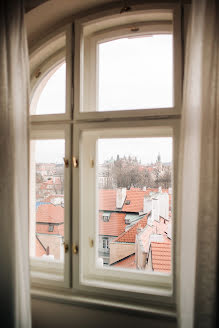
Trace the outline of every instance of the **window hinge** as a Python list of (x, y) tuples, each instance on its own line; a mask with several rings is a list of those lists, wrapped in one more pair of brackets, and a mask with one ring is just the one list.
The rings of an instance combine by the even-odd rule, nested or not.
[(75, 157), (72, 158), (73, 166), (75, 168), (77, 168), (79, 166), (78, 159)]
[(72, 248), (73, 254), (78, 254), (78, 245), (74, 244), (73, 243)]

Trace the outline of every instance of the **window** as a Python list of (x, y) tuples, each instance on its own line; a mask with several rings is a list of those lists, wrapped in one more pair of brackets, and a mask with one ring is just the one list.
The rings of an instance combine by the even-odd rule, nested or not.
[[(65, 105), (66, 77), (66, 62), (62, 63), (54, 67), (46, 76), (43, 81), (35, 92), (35, 96), (31, 102), (36, 103), (36, 106), (32, 105), (31, 108), (32, 112), (30, 114), (35, 115), (58, 114), (65, 113)], [(60, 81), (60, 83), (57, 82)]]
[(109, 247), (109, 245), (108, 238), (103, 238), (103, 249), (108, 249)]
[(103, 213), (102, 217), (104, 222), (109, 222), (110, 216), (110, 214), (107, 214)]
[(53, 232), (54, 230), (54, 225), (53, 224), (49, 224), (48, 230), (49, 232)]
[[(34, 282), (63, 287), (72, 287), (75, 291), (120, 298), (125, 303), (128, 295), (137, 302), (143, 302), (150, 296), (153, 302), (170, 303), (174, 305), (176, 268), (175, 264), (177, 220), (176, 212), (178, 144), (181, 82), (180, 41), (180, 18), (178, 6), (166, 6), (149, 10), (141, 5), (122, 15), (116, 10), (81, 18), (75, 21), (74, 30), (70, 25), (61, 34), (65, 41), (61, 52), (62, 56), (46, 59), (39, 79), (33, 74), (33, 93), (31, 106), (30, 179), (31, 200), (30, 217), (30, 240), (32, 275)], [(167, 261), (163, 258), (158, 267), (154, 264), (156, 260), (154, 255), (159, 247), (166, 249)], [(36, 256), (36, 247), (40, 247), (41, 251)]]

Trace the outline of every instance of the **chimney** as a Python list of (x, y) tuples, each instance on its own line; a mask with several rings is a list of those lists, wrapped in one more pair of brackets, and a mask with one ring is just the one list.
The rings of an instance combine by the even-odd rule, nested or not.
[(159, 203), (159, 199), (157, 199), (153, 198), (152, 201), (152, 220), (157, 220), (155, 221), (159, 222), (159, 206), (160, 208)]
[(116, 208), (121, 209), (123, 206), (126, 196), (126, 188), (117, 188), (116, 191)]
[(163, 217), (166, 220), (170, 219), (169, 218), (169, 195), (167, 193), (163, 193), (158, 196), (159, 200), (159, 215)]
[(141, 189), (144, 191), (148, 190), (147, 189), (147, 187), (145, 186)]
[(162, 193), (162, 188), (163, 187), (159, 186), (158, 191), (160, 193)]
[(144, 198), (144, 205), (143, 212), (145, 213), (149, 213), (152, 209), (152, 199), (150, 197), (146, 196)]

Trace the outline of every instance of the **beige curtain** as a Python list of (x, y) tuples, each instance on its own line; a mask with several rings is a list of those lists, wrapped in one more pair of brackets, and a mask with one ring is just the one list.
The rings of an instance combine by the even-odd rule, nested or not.
[(21, 0), (2, 0), (0, 3), (0, 242), (0, 293), (1, 315), (1, 323), (2, 327), (31, 327), (30, 302), (29, 272), (28, 243), (28, 156), (27, 121), (28, 99), (28, 60), (27, 45), (24, 24), (24, 19), (23, 4)]
[(218, 250), (217, 246), (218, 226), (218, 198), (219, 140), (219, 46), (218, 40), (219, 36), (219, 16), (217, 0), (194, 0), (192, 4), (190, 22), (186, 47), (186, 60), (183, 102), (180, 161), (181, 165), (180, 178), (182, 187), (179, 194), (181, 225), (181, 240), (180, 271), (179, 318), (180, 326), (185, 328), (194, 327), (213, 327), (216, 313), (215, 303), (216, 295), (216, 274)]

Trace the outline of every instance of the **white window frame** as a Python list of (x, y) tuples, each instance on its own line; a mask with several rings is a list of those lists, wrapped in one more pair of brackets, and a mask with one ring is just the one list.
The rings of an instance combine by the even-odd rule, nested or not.
[[(78, 235), (80, 235), (80, 241), (79, 246), (80, 250), (80, 273), (79, 280), (75, 283), (80, 290), (82, 286), (104, 289), (120, 290), (132, 292), (134, 291), (143, 294), (149, 294), (152, 296), (158, 294), (171, 298), (175, 294), (176, 262), (175, 256), (176, 250), (176, 235), (177, 227), (176, 212), (176, 205), (177, 185), (176, 183), (178, 154), (177, 153), (179, 136), (179, 125), (177, 120), (157, 121), (152, 120), (143, 122), (139, 121), (135, 121), (135, 128), (131, 122), (124, 123), (118, 122), (101, 124), (95, 123), (77, 125), (77, 132), (75, 132), (74, 139), (80, 140), (79, 154), (81, 162), (78, 179), (80, 180), (79, 188), (80, 192), (80, 214)], [(98, 195), (96, 178), (97, 174), (96, 169), (96, 140), (99, 138), (119, 138), (156, 137), (173, 137), (173, 165), (174, 169), (173, 174), (173, 204), (172, 215), (173, 219), (172, 260), (172, 275), (166, 274), (139, 272), (135, 272), (132, 270), (128, 270), (104, 268), (95, 268), (95, 262), (97, 257), (98, 247), (95, 242), (91, 244), (90, 241), (98, 240), (97, 227), (98, 208), (96, 196)], [(94, 162), (94, 168), (89, 164)]]
[[(126, 13), (126, 17), (122, 25), (123, 18), (120, 14), (120, 21), (118, 21), (118, 12), (110, 11), (104, 14), (102, 13), (86, 17), (76, 20), (75, 25), (75, 78), (75, 105), (74, 116), (76, 120), (87, 119), (102, 119), (107, 116), (111, 118), (142, 117), (165, 115), (177, 115), (181, 113), (181, 69), (180, 14), (179, 5), (166, 6), (166, 5), (158, 7), (156, 6), (136, 6), (135, 12)], [(154, 16), (155, 22), (151, 21), (151, 16), (148, 19), (145, 23), (134, 23), (134, 26), (139, 26), (144, 29), (133, 35), (139, 35), (152, 32), (157, 33), (169, 33), (172, 29), (173, 35), (173, 100), (174, 106), (170, 108), (162, 108), (110, 111), (96, 111), (96, 105), (97, 89), (93, 86), (97, 85), (97, 65), (98, 57), (96, 49), (98, 43), (104, 40), (109, 40), (125, 36), (130, 35), (130, 27), (135, 13), (139, 15), (144, 15), (146, 9), (149, 9), (150, 14)], [(115, 20), (118, 26), (114, 26), (111, 20), (109, 20), (108, 28), (106, 21), (107, 15), (110, 15), (110, 19)], [(84, 31), (87, 26), (93, 33), (88, 38)], [(87, 109), (85, 97), (93, 105), (94, 109), (90, 108)], [(167, 15), (172, 15), (172, 20), (171, 25)], [(98, 26), (93, 32), (92, 26)], [(103, 25), (105, 31), (99, 29)], [(89, 75), (90, 83), (86, 83)], [(127, 20), (129, 24), (125, 24)], [(89, 54), (86, 57), (85, 53)], [(84, 92), (85, 89), (89, 91)]]
[(31, 102), (30, 106), (36, 107), (37, 102), (39, 97), (42, 90), (42, 81), (47, 81), (53, 72), (55, 68), (56, 68), (63, 63), (66, 62), (66, 68), (68, 65), (68, 69), (66, 69), (66, 94), (65, 113), (55, 114), (50, 114), (40, 115), (34, 114), (33, 116), (30, 112), (30, 122), (33, 123), (51, 122), (59, 122), (72, 119), (72, 45), (72, 24), (65, 26), (57, 33), (47, 36), (46, 40), (43, 40), (31, 50), (30, 65), (31, 70), (30, 79), (30, 83), (31, 89), (30, 96)]
[[(80, 112), (81, 76), (83, 42), (81, 31), (83, 24), (108, 17), (116, 16), (120, 19), (120, 4), (115, 4), (111, 10), (100, 10), (95, 14), (79, 16), (83, 18), (75, 19), (75, 34), (71, 24), (49, 34), (37, 44), (29, 50), (34, 59), (40, 54), (39, 62), (32, 65), (31, 78), (32, 96), (42, 79), (53, 67), (62, 61), (66, 53), (66, 114), (36, 115), (30, 117), (31, 130), (40, 129), (45, 130), (63, 125), (67, 127), (69, 134), (68, 141), (72, 146), (69, 155), (71, 160), (71, 153), (79, 162), (79, 167), (73, 167), (70, 159), (69, 179), (70, 183), (66, 193), (69, 203), (69, 210), (65, 209), (65, 214), (70, 216), (65, 222), (69, 236), (69, 250), (66, 263), (64, 283), (59, 281), (60, 271), (56, 264), (51, 265), (49, 272), (44, 263), (31, 262), (32, 280), (32, 294), (56, 300), (79, 304), (92, 304), (126, 309), (149, 313), (159, 313), (172, 318), (176, 318), (176, 284), (176, 277), (179, 270), (179, 219), (174, 226), (173, 265), (174, 269), (170, 289), (170, 283), (158, 284), (151, 275), (151, 288), (148, 284), (146, 294), (129, 288), (122, 291), (116, 288), (114, 283), (106, 289), (105, 283), (99, 284), (98, 288), (94, 285), (83, 285), (80, 281), (80, 254), (81, 250), (80, 221), (81, 212), (80, 207), (80, 177), (79, 173), (81, 166), (80, 149), (79, 145), (81, 132), (85, 130), (97, 130), (101, 128), (107, 129), (120, 127), (129, 128), (136, 126), (142, 127), (146, 126), (171, 125), (174, 130), (174, 155), (175, 169), (173, 177), (175, 189), (174, 197), (177, 198), (177, 170), (180, 116), (181, 110), (181, 83), (182, 79), (181, 70), (181, 18), (180, 5), (172, 4), (168, 5), (164, 4), (132, 5), (133, 12), (140, 15), (147, 9), (150, 17), (157, 17), (157, 12), (173, 12), (174, 58), (174, 85), (178, 85), (175, 89), (175, 107), (168, 109), (154, 109), (105, 112)], [(66, 35), (66, 50), (62, 47), (45, 58), (45, 54), (51, 50), (51, 46), (56, 39), (64, 40), (62, 35)], [(126, 12), (123, 16), (128, 18), (128, 23), (133, 19)], [(41, 73), (40, 78), (36, 78), (35, 74), (39, 69)], [(176, 217), (176, 200), (173, 208)], [(76, 245), (80, 248), (78, 253)], [(113, 29), (113, 23), (111, 27), (105, 26)], [(50, 281), (52, 275), (54, 280)]]
[[(64, 217), (64, 243), (69, 247), (68, 251), (64, 254), (64, 265), (58, 261), (53, 261), (49, 262), (45, 259), (37, 258), (30, 258), (31, 283), (36, 286), (40, 285), (45, 286), (69, 288), (71, 285), (71, 253), (69, 250), (72, 242), (70, 228), (71, 224), (70, 215), (71, 183), (71, 126), (70, 124), (72, 117), (72, 29), (72, 23), (64, 26), (54, 33), (50, 33), (30, 50), (31, 88), (30, 99), (31, 97), (31, 106), (36, 106), (38, 98), (45, 83), (54, 71), (61, 63), (66, 62), (66, 67), (70, 68), (66, 72), (66, 112), (62, 114), (30, 115), (30, 132), (29, 137), (31, 145), (31, 140), (50, 139), (65, 139), (65, 156), (69, 161), (69, 167), (64, 169), (65, 182), (64, 191), (65, 202)], [(34, 198), (30, 191), (29, 203), (30, 235), (35, 229), (35, 222), (30, 219), (35, 217), (35, 206), (33, 200)], [(30, 157), (29, 161), (30, 179), (30, 189), (34, 178), (31, 174), (31, 166), (34, 161), (30, 148)], [(31, 248), (31, 239), (30, 237), (30, 250)]]
[[(31, 141), (40, 140), (65, 139), (65, 158), (70, 158), (71, 150), (71, 137), (70, 126), (61, 124), (59, 125), (50, 125), (46, 124), (40, 125), (39, 124), (31, 127), (30, 134), (30, 188), (29, 186), (30, 194), (29, 202), (30, 206), (29, 212), (30, 222), (30, 250), (35, 239), (35, 220), (33, 223), (33, 218), (35, 218), (35, 196), (33, 188), (35, 184), (34, 179), (35, 181), (34, 169), (35, 161), (32, 157), (34, 154), (31, 148)], [(49, 285), (54, 285), (68, 288), (70, 279), (70, 255), (68, 251), (64, 255), (64, 262), (56, 261), (47, 261), (46, 259), (38, 258), (32, 256), (30, 257), (31, 273), (31, 281), (34, 283), (41, 283)], [(70, 231), (70, 217), (69, 213), (70, 203), (70, 187), (71, 173), (70, 168), (64, 167), (64, 198), (65, 202), (64, 215), (64, 242), (69, 245), (71, 240)]]

